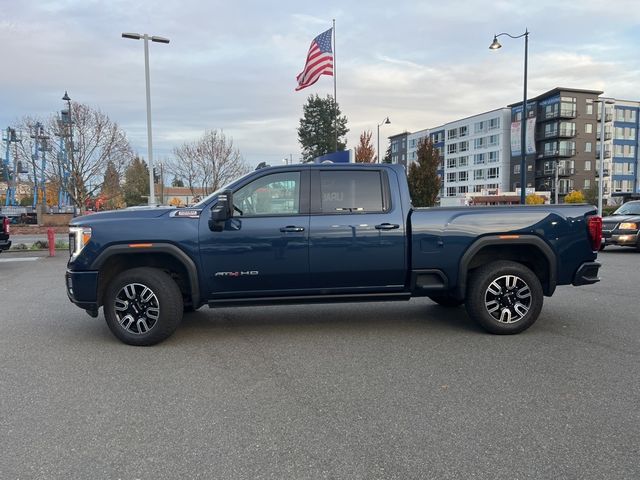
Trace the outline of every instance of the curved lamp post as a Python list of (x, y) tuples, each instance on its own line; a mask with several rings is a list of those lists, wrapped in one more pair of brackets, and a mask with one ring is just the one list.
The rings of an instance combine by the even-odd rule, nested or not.
[(526, 137), (527, 103), (527, 74), (528, 52), (528, 37), (530, 32), (526, 29), (524, 33), (520, 35), (514, 36), (508, 33), (502, 33), (494, 35), (493, 43), (488, 48), (495, 51), (503, 46), (498, 41), (498, 37), (505, 36), (515, 39), (525, 37), (524, 63), (524, 83), (523, 106), (521, 121), (521, 153), (520, 176), (520, 184), (521, 188), (520, 201), (521, 206), (525, 204), (526, 196)]
[(377, 125), (377, 154), (378, 158), (377, 159), (377, 163), (382, 163), (382, 161), (380, 155), (380, 126), (384, 125), (389, 124), (391, 123), (388, 116), (381, 123)]

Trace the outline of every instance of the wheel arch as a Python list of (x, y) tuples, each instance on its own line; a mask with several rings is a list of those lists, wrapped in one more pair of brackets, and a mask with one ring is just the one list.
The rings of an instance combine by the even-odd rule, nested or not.
[(194, 261), (185, 253), (175, 245), (154, 243), (150, 246), (142, 248), (133, 248), (128, 245), (113, 245), (105, 249), (92, 263), (90, 269), (99, 271), (98, 280), (97, 304), (102, 306), (105, 289), (109, 282), (122, 271), (139, 267), (148, 267), (157, 268), (167, 271), (177, 283), (184, 296), (195, 306), (200, 305), (200, 292), (197, 268)]
[(509, 260), (523, 264), (533, 271), (540, 280), (545, 296), (551, 296), (555, 290), (557, 282), (557, 266), (556, 255), (548, 244), (542, 239), (534, 235), (491, 235), (479, 239), (470, 246), (461, 258), (458, 277), (458, 296), (463, 299), (466, 294), (467, 284), (469, 273), (478, 267), (497, 260)]

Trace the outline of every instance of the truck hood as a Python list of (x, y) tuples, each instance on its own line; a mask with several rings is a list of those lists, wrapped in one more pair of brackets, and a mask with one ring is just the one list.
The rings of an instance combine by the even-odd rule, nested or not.
[(98, 222), (113, 220), (122, 220), (156, 218), (164, 215), (176, 209), (175, 207), (135, 207), (119, 210), (100, 212), (90, 214), (81, 216), (74, 219), (70, 222), (70, 225), (75, 226), (80, 226)]
[(612, 223), (627, 222), (640, 222), (640, 215), (614, 215), (612, 216), (608, 216), (603, 218), (603, 222), (608, 224)]

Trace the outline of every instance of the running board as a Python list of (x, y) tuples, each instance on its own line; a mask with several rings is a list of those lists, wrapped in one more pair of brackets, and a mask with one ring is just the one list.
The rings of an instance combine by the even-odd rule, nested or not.
[(340, 303), (365, 302), (388, 301), (408, 301), (412, 295), (408, 292), (394, 292), (392, 293), (347, 294), (333, 295), (290, 296), (272, 297), (238, 298), (210, 300), (208, 303), (209, 307), (214, 308), (237, 306), (252, 306), (275, 305), (298, 304)]

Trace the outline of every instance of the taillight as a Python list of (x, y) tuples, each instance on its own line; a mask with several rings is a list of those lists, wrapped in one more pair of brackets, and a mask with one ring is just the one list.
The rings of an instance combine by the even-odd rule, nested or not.
[(8, 217), (4, 217), (3, 220), (3, 231), (8, 234), (10, 233), (10, 226), (9, 219)]
[(589, 234), (591, 240), (592, 250), (597, 251), (600, 249), (602, 236), (602, 218), (599, 216), (589, 216), (587, 222)]

